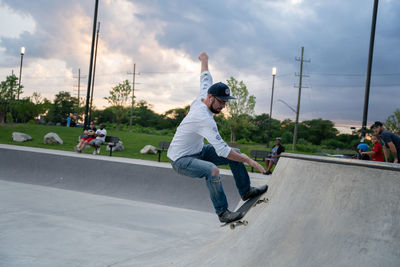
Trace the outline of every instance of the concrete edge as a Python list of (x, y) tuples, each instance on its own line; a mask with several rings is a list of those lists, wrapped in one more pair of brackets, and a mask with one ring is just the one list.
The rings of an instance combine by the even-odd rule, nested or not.
[[(82, 158), (96, 160), (101, 160), (122, 163), (141, 165), (153, 167), (167, 168), (171, 169), (172, 167), (170, 163), (145, 160), (128, 158), (120, 157), (112, 155), (112, 157), (108, 156), (96, 155), (77, 153), (72, 151), (68, 151), (51, 149), (39, 148), (23, 146), (3, 144), (0, 144), (0, 149), (8, 149), (13, 150), (26, 151), (38, 153), (43, 153), (48, 154), (65, 156), (69, 157)], [(249, 177), (256, 180), (261, 179), (265, 180), (266, 176), (260, 173), (253, 173), (249, 172)], [(220, 169), (220, 174), (229, 176), (233, 176), (232, 175), (231, 171), (227, 169)]]
[(335, 164), (344, 165), (356, 166), (360, 167), (364, 167), (376, 169), (389, 170), (393, 171), (400, 172), (400, 164), (391, 163), (385, 162), (381, 162), (367, 161), (355, 159), (351, 159), (335, 158), (319, 156), (309, 155), (298, 154), (286, 153), (282, 153), (281, 157), (296, 159), (303, 160), (319, 162)]

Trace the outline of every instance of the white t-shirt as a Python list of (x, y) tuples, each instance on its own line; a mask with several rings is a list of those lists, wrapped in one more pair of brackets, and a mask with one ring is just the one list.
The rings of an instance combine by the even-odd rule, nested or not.
[(197, 154), (201, 152), (204, 145), (204, 137), (215, 149), (217, 154), (222, 157), (226, 157), (230, 154), (231, 149), (221, 137), (219, 134), (217, 125), (214, 119), (213, 114), (205, 104), (201, 100), (206, 98), (208, 89), (213, 84), (211, 74), (207, 71), (200, 74), (200, 91), (198, 96), (191, 104), (189, 113), (183, 120), (179, 126), (169, 147), (167, 155), (172, 161), (174, 161), (184, 156)]
[(105, 142), (105, 138), (107, 134), (106, 128), (105, 130), (104, 127), (101, 131), (101, 129), (99, 129), (96, 131), (96, 135), (101, 135), (101, 134), (105, 135), (103, 137), (99, 136), (96, 137), (96, 139), (99, 139), (103, 141), (104, 142)]

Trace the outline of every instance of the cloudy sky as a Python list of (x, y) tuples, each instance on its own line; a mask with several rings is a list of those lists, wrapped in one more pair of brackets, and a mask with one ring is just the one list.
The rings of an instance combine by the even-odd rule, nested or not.
[[(100, 0), (98, 19), (101, 23), (95, 84), (95, 107), (102, 108), (108, 103), (103, 99), (111, 88), (126, 79), (132, 80), (133, 64), (136, 63), (136, 99), (149, 101), (155, 111), (161, 113), (171, 108), (182, 107), (191, 102), (199, 89), (199, 75), (200, 67), (197, 57), (201, 51), (207, 51), (210, 59), (210, 69), (215, 81), (225, 81), (231, 76), (244, 81), (251, 93), (257, 97), (256, 114), (269, 112), (272, 80), (271, 69), (277, 66), (273, 111), (273, 117), (280, 119), (290, 118), (294, 120), (295, 114), (284, 102), (295, 108), (297, 104), (299, 62), (294, 59), (300, 56), (301, 46), (305, 47), (304, 58), (312, 61), (304, 64), (304, 76), (299, 120), (318, 118), (334, 120), (337, 124), (361, 124), (373, 4), (373, 0), (251, 0), (247, 1), (231, 0), (149, 0), (145, 1), (127, 0)], [(61, 90), (68, 91), (77, 97), (78, 69), (82, 69), (81, 95), (86, 95), (94, 8), (95, 0), (0, 0), (0, 81), (14, 70), (18, 77), (20, 60), (20, 46), (26, 47), (23, 66), (22, 83), (25, 87), (23, 96), (30, 96), (35, 91), (50, 99)], [(400, 15), (400, 0), (381, 0), (379, 4), (376, 34), (368, 121), (384, 120), (400, 106)]]

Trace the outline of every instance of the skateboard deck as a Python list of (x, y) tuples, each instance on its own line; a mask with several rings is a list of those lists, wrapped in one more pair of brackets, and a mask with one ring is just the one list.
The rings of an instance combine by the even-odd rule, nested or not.
[(248, 200), (241, 205), (236, 211), (242, 213), (242, 217), (240, 219), (222, 224), (221, 227), (223, 227), (229, 225), (232, 230), (237, 226), (242, 225), (246, 226), (248, 225), (248, 221), (243, 219), (246, 215), (251, 209), (253, 207), (261, 203), (267, 203), (269, 199), (264, 196), (268, 189), (268, 185), (265, 185), (261, 188), (265, 188), (265, 192)]

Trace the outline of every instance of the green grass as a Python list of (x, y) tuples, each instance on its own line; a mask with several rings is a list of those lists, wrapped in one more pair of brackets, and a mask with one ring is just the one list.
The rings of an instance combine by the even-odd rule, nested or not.
[[(70, 127), (37, 125), (25, 124), (9, 124), (5, 125), (0, 125), (0, 143), (32, 147), (70, 151), (74, 151), (74, 146), (76, 146), (78, 139), (82, 132), (81, 128)], [(107, 134), (111, 136), (118, 136), (123, 143), (125, 150), (120, 152), (114, 152), (113, 155), (121, 157), (133, 158), (151, 160), (158, 160), (158, 155), (140, 154), (140, 150), (146, 145), (152, 145), (156, 147), (160, 141), (171, 141), (173, 136), (156, 135), (137, 133), (111, 131), (107, 131)], [(44, 137), (48, 132), (53, 132), (60, 136), (63, 141), (63, 145), (53, 144), (44, 144)], [(32, 137), (32, 141), (22, 142), (16, 142), (12, 141), (12, 132), (20, 132), (28, 134)], [(109, 155), (105, 146), (102, 146), (100, 155)], [(168, 161), (166, 153), (162, 153), (161, 161)], [(86, 153), (91, 154), (94, 149), (86, 149), (81, 153)]]
[[(82, 128), (56, 126), (52, 126), (28, 124), (7, 124), (3, 125), (0, 125), (0, 143), (32, 147), (70, 151), (74, 151), (74, 146), (76, 146), (78, 139), (82, 132)], [(125, 150), (120, 152), (113, 152), (113, 156), (158, 161), (158, 155), (140, 154), (140, 150), (146, 145), (152, 145), (158, 148), (158, 143), (161, 141), (171, 141), (174, 135), (160, 135), (139, 133), (124, 131), (111, 131), (107, 130), (107, 135), (112, 136), (118, 136), (123, 143)], [(272, 148), (267, 148), (265, 144), (261, 144), (247, 145), (243, 144), (241, 145), (234, 145), (244, 153), (250, 156), (250, 150), (254, 149), (259, 150), (269, 150)], [(44, 136), (50, 132), (57, 133), (63, 141), (63, 145), (51, 144), (44, 144)], [(32, 141), (22, 142), (16, 142), (12, 141), (12, 132), (20, 132), (28, 134), (32, 137)], [(165, 151), (161, 156), (161, 162), (169, 162)], [(105, 146), (102, 146), (100, 155), (109, 155)], [(307, 154), (311, 154), (313, 153), (299, 152), (294, 152), (289, 149), (290, 146), (286, 146), (286, 152)], [(82, 153), (92, 154), (93, 150), (92, 148), (88, 149), (85, 149)], [(340, 153), (343, 151), (334, 151)], [(249, 166), (247, 170), (251, 170)], [(265, 167), (264, 163), (261, 164)]]
[[(6, 124), (4, 125), (0, 125), (0, 143), (31, 147), (69, 151), (74, 151), (74, 146), (76, 146), (78, 139), (82, 132), (82, 128), (69, 127), (26, 124)], [(158, 161), (158, 154), (154, 155), (146, 154), (141, 154), (140, 151), (145, 145), (152, 145), (158, 148), (158, 143), (161, 141), (171, 141), (174, 135), (160, 135), (137, 133), (132, 133), (125, 131), (111, 131), (107, 130), (107, 135), (112, 136), (118, 136), (124, 145), (124, 151), (118, 152), (113, 152), (113, 156)], [(54, 144), (44, 144), (44, 137), (48, 132), (53, 132), (60, 136), (64, 143), (62, 145)], [(14, 142), (12, 139), (12, 132), (20, 132), (28, 134), (32, 137), (32, 141), (22, 142)], [(249, 155), (251, 149), (265, 150), (267, 146), (260, 144), (258, 145), (237, 145), (240, 151)], [(164, 151), (161, 156), (161, 162), (170, 162)], [(102, 146), (100, 155), (109, 155), (109, 152), (107, 152), (105, 146)], [(94, 151), (91, 147), (90, 149), (85, 149), (82, 153), (90, 154)]]

